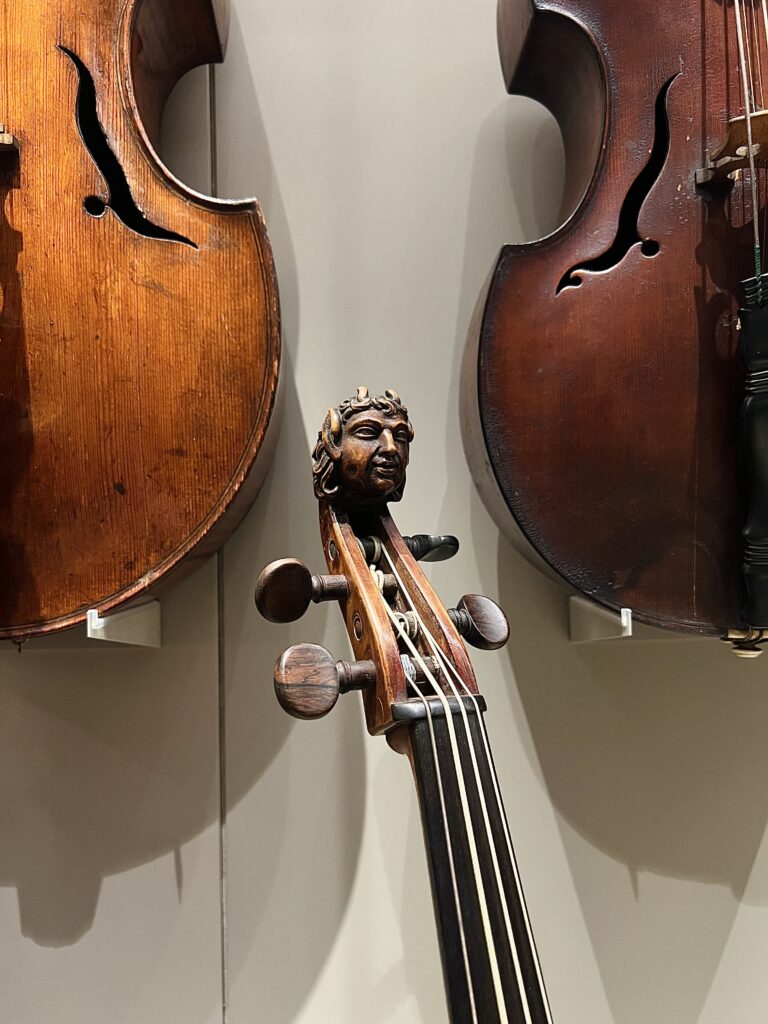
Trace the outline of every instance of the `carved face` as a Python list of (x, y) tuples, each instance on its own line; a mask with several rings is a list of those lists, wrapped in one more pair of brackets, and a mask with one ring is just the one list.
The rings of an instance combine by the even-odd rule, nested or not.
[(342, 491), (350, 498), (385, 502), (389, 494), (403, 485), (409, 458), (409, 427), (406, 419), (399, 415), (391, 416), (373, 408), (351, 416), (344, 425), (340, 448), (339, 473)]

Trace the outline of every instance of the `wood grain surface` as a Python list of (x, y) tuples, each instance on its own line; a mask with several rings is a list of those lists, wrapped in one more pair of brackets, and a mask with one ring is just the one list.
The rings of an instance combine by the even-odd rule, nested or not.
[[(24, 4), (3, 0), (0, 27), (2, 117), (21, 145), (18, 160), (6, 158), (0, 169), (2, 200), (0, 227), (0, 576), (0, 637), (24, 637), (76, 624), (91, 606), (105, 612), (159, 584), (192, 553), (207, 555), (229, 534), (251, 500), (259, 477), (253, 471), (273, 408), (280, 349), (277, 287), (266, 229), (257, 201), (222, 202), (189, 191), (166, 170), (155, 152), (162, 106), (177, 78), (194, 65), (221, 59), (225, 6), (205, 0), (103, 0)], [(128, 186), (128, 213), (119, 205), (115, 187), (88, 147), (100, 132)], [(79, 74), (75, 56), (94, 80), (97, 111), (86, 117), (78, 106)], [(145, 224), (188, 241), (153, 236)]]
[[(357, 538), (376, 537), (387, 552), (413, 603), (436, 643), (464, 681), (469, 692), (477, 693), (476, 678), (464, 645), (446, 610), (415, 560), (385, 506), (373, 513), (359, 515), (353, 525), (346, 514), (335, 511), (327, 501), (320, 501), (320, 528), (327, 565), (334, 574), (346, 576), (349, 594), (339, 602), (356, 660), (373, 662), (376, 667), (376, 685), (364, 691), (363, 695), (368, 731), (374, 735), (384, 733), (394, 726), (392, 706), (409, 698), (408, 682), (403, 669), (397, 637), (384, 608)], [(432, 652), (424, 637), (420, 636), (416, 644), (422, 655), (431, 656)], [(408, 606), (399, 594), (392, 606), (399, 611), (408, 611)]]
[[(744, 371), (738, 348), (739, 281), (755, 273), (743, 180), (730, 192), (697, 190), (693, 176), (725, 138), (728, 115), (741, 112), (733, 8), (714, 0), (678, 3), (606, 0), (538, 2), (523, 45), (503, 54), (511, 90), (543, 101), (559, 120), (565, 145), (567, 182), (561, 228), (539, 242), (504, 247), (486, 298), (476, 362), (468, 361), (467, 387), (482, 428), (482, 442), (468, 444), (478, 474), (488, 458), (498, 488), (515, 521), (539, 553), (570, 584), (612, 609), (627, 605), (644, 622), (697, 633), (718, 634), (740, 623), (742, 538), (745, 515), (737, 440)], [(524, 0), (502, 0), (502, 24), (525, 21), (531, 5)], [(655, 159), (660, 167), (649, 177), (648, 166)], [(501, 34), (502, 51), (514, 44)], [(575, 268), (601, 261), (581, 274)]]

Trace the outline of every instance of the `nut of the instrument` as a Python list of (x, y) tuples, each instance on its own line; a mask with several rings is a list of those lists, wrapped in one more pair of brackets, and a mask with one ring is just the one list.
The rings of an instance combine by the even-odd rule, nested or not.
[(274, 673), (274, 683), (276, 696), (283, 709), (296, 718), (307, 720), (319, 718), (329, 713), (337, 702), (340, 691), (336, 661), (325, 648), (314, 644), (298, 644), (287, 649), (277, 660)]
[(257, 582), (255, 592), (255, 603), (260, 613), (270, 621), (281, 623), (296, 621), (307, 611), (312, 599), (312, 575), (303, 563), (295, 559), (288, 558), (273, 562), (262, 571)]

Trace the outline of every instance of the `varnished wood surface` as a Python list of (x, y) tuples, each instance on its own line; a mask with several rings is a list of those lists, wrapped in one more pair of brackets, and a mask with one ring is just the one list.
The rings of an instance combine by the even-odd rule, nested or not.
[[(738, 461), (738, 436), (743, 368), (738, 352), (737, 317), (741, 280), (754, 272), (742, 186), (728, 199), (696, 191), (694, 175), (725, 136), (728, 108), (740, 112), (732, 7), (713, 0), (670, 4), (643, 0), (628, 5), (614, 0), (550, 0), (537, 4), (519, 59), (509, 34), (501, 36), (511, 88), (546, 102), (561, 123), (566, 150), (565, 224), (540, 242), (504, 247), (490, 286), (479, 341), (478, 362), (469, 368), (467, 383), (475, 398), (485, 445), (474, 445), (473, 457), (479, 474), (487, 456), (503, 499), (530, 542), (565, 580), (608, 607), (630, 606), (639, 620), (692, 632), (718, 634), (740, 622), (742, 537), (745, 515)], [(649, 158), (655, 134), (654, 107), (664, 84), (674, 78), (667, 99), (670, 141), (662, 173), (640, 207), (639, 235), (659, 242), (659, 255), (648, 259), (635, 244), (614, 268), (585, 276), (581, 287), (557, 289), (570, 268), (606, 253), (616, 236), (622, 203)], [(525, 21), (530, 5), (526, 0), (502, 0), (503, 24)]]
[[(374, 735), (386, 732), (394, 726), (392, 706), (409, 698), (408, 682), (404, 672), (395, 631), (383, 607), (380, 596), (356, 537), (376, 536), (388, 553), (414, 605), (438, 645), (464, 681), (470, 693), (478, 692), (475, 675), (462, 640), (439, 599), (413, 557), (385, 506), (377, 513), (364, 516), (352, 525), (346, 514), (336, 512), (328, 502), (320, 501), (320, 528), (327, 565), (332, 573), (345, 576), (348, 582), (348, 594), (339, 602), (356, 660), (374, 662), (377, 672), (376, 685), (363, 691), (367, 728)], [(423, 656), (431, 656), (432, 652), (423, 636), (417, 642)], [(404, 611), (408, 608), (403, 597), (398, 595), (394, 605), (397, 610)]]
[[(2, 0), (0, 27), (2, 117), (22, 145), (18, 164), (6, 160), (0, 171), (2, 218), (0, 225), (0, 447), (0, 636), (27, 636), (77, 623), (91, 606), (106, 611), (160, 583), (192, 552), (203, 556), (223, 540), (246, 509), (258, 478), (254, 468), (272, 411), (279, 364), (279, 323), (276, 281), (266, 229), (257, 202), (224, 203), (189, 192), (167, 172), (154, 153), (162, 104), (178, 76), (197, 63), (221, 59), (225, 8), (217, 3), (218, 26), (210, 0), (109, 0), (24, 4)], [(193, 245), (144, 236), (130, 229), (109, 209), (97, 219), (82, 208), (87, 196), (109, 197), (104, 178), (83, 142), (76, 118), (78, 74), (60, 45), (77, 54), (94, 78), (100, 123), (143, 217), (192, 241)]]
[(295, 718), (313, 720), (328, 714), (336, 704), (340, 691), (335, 659), (323, 648), (313, 644), (299, 644), (288, 649), (277, 660), (274, 672), (274, 686), (276, 695), (282, 707)]

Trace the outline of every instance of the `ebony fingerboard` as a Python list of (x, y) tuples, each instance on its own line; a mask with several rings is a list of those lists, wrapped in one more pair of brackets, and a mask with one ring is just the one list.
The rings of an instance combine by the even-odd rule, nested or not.
[[(429, 723), (424, 717), (410, 725), (414, 766), (429, 865), (451, 1022), (455, 1024), (552, 1024), (535, 949), (505, 827), (504, 810), (496, 796), (492, 778), (493, 769), (483, 738), (483, 724), (474, 709), (468, 714), (469, 736), (462, 714), (452, 714), (459, 756), (457, 765), (450, 740), (448, 723), (441, 708), (432, 720), (437, 758), (436, 765)], [(463, 777), (469, 814), (469, 828), (461, 794), (459, 776)], [(480, 782), (478, 786), (470, 752), (470, 742), (474, 748)], [(493, 863), (492, 848), (497, 853), (498, 877)], [(481, 795), (487, 808), (488, 826), (483, 814)], [(505, 917), (505, 906), (511, 927), (512, 944)]]

